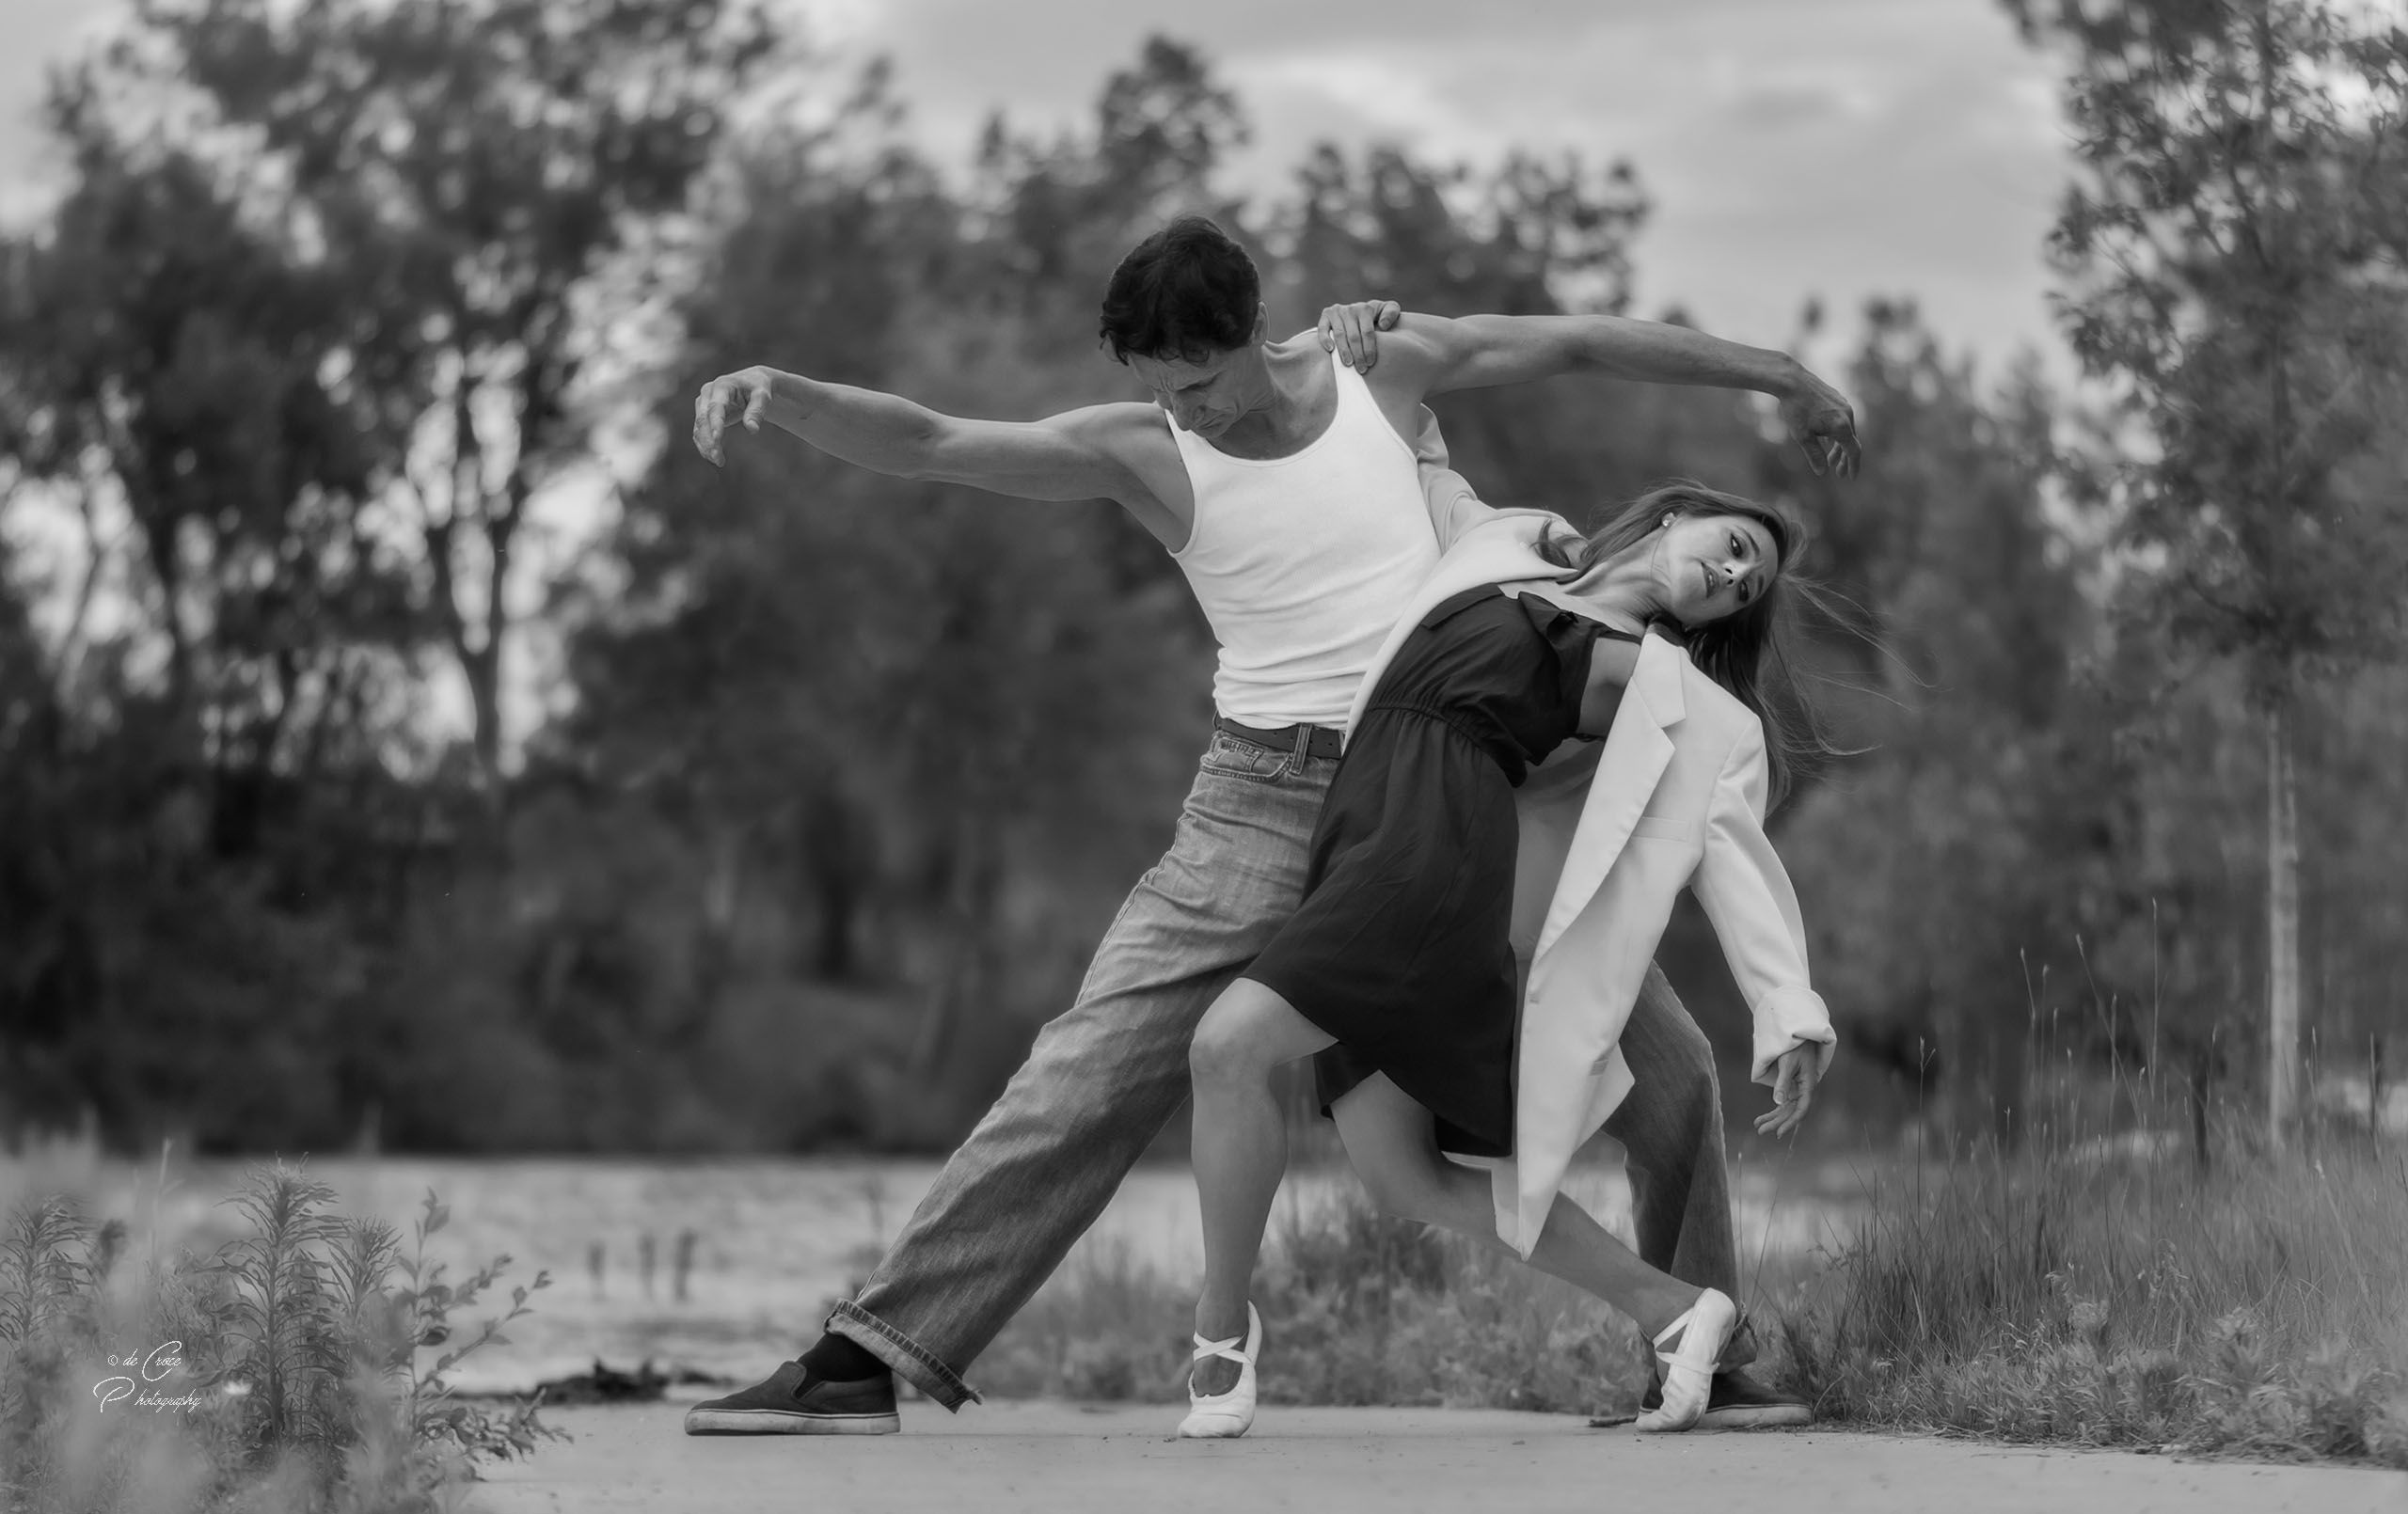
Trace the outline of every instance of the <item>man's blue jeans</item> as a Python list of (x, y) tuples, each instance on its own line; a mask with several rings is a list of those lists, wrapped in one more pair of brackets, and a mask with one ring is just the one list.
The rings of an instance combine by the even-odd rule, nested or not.
[[(1101, 1214), (1123, 1177), (1188, 1096), (1188, 1043), (1206, 1008), (1268, 942), (1299, 902), (1312, 831), (1338, 762), (1265, 747), (1216, 730), (1182, 812), (1170, 850), (1138, 884), (1105, 934), (1072, 1007), (1042, 1029), (1024, 1065), (948, 1163), (855, 1301), (840, 1303), (827, 1322), (950, 1410), (979, 1397), (961, 1376)], [(1636, 1082), (1607, 1128), (1628, 1151), (1639, 1251), (1651, 1264), (1736, 1296), (1736, 1269), (1715, 1071), (1708, 1045), (1658, 970), (1651, 970), (1622, 1043)]]

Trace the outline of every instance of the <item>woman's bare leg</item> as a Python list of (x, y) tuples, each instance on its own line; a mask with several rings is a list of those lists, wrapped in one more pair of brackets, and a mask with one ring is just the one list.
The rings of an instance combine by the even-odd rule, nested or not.
[[(1389, 1214), (1454, 1231), (1506, 1255), (1518, 1255), (1497, 1233), (1490, 1175), (1446, 1159), (1435, 1146), (1433, 1116), (1385, 1076), (1375, 1076), (1345, 1094), (1332, 1108), (1350, 1161), (1380, 1207)], [(1568, 1197), (1559, 1193), (1528, 1264), (1584, 1289), (1630, 1316), (1651, 1340), (1696, 1302), (1702, 1290), (1649, 1266)]]
[[(1196, 1311), (1195, 1333), (1212, 1341), (1244, 1336), (1247, 1331), (1247, 1299), (1270, 1209), (1288, 1161), (1285, 1116), (1272, 1092), (1273, 1069), (1332, 1045), (1334, 1038), (1312, 1024), (1275, 992), (1255, 981), (1240, 977), (1214, 1001), (1198, 1025), (1189, 1053), (1194, 1095), (1192, 1163), (1198, 1189), (1206, 1255), (1204, 1285)], [(1236, 1385), (1239, 1365), (1226, 1359), (1209, 1358), (1196, 1364), (1191, 1385), (1199, 1394), (1220, 1394)]]

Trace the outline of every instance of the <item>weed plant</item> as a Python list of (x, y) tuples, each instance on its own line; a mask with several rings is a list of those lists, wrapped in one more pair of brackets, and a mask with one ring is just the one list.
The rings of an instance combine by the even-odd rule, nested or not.
[[(444, 1227), (449, 1211), (429, 1192), (407, 1251), (390, 1223), (332, 1214), (333, 1190), (281, 1163), (253, 1171), (233, 1199), (244, 1228), (206, 1258), (184, 1250), (134, 1263), (121, 1221), (94, 1226), (69, 1197), (45, 1196), (18, 1203), (0, 1239), (0, 1506), (12, 1514), (409, 1514), (458, 1506), (481, 1458), (525, 1455), (554, 1430), (539, 1422), (537, 1399), (494, 1409), (454, 1400), (444, 1374), (529, 1310), (526, 1299), (550, 1280), (512, 1287), (510, 1311), (455, 1342), (452, 1316), (475, 1306), (496, 1284), (506, 1255), (455, 1285), (425, 1258), (426, 1240)], [(439, 1353), (421, 1368), (421, 1348)]]

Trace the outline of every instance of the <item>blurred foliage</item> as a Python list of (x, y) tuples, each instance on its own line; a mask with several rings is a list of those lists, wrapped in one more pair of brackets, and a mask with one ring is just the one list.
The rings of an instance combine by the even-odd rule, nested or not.
[(427, 1238), (444, 1228), (449, 1211), (428, 1192), (409, 1248), (389, 1222), (331, 1213), (332, 1189), (280, 1162), (253, 1170), (233, 1198), (244, 1223), (213, 1255), (158, 1256), (158, 1236), (132, 1231), (122, 1219), (93, 1224), (68, 1195), (30, 1193), (10, 1208), (0, 1240), (0, 1507), (16, 1514), (75, 1508), (102, 1514), (424, 1514), (457, 1506), (480, 1462), (530, 1455), (542, 1439), (566, 1437), (541, 1420), (537, 1398), (489, 1406), (459, 1400), (446, 1376), (464, 1356), (503, 1340), (501, 1326), (532, 1313), (528, 1297), (550, 1285), (547, 1273), (511, 1290), (510, 1307), (454, 1340), (454, 1316), (485, 1304), (509, 1257), (502, 1256), (454, 1284), (425, 1254)]
[[(1022, 418), (1136, 392), (1094, 344), (1094, 299), (1120, 250), (1174, 210), (1209, 209), (1257, 249), (1277, 327), (1300, 329), (1325, 301), (1384, 294), (1433, 312), (1634, 309), (1649, 198), (1634, 167), (1516, 155), (1487, 170), (1321, 149), (1264, 204), (1227, 201), (1206, 186), (1248, 130), (1242, 103), (1191, 48), (1158, 39), (1103, 84), (1088, 121), (1044, 140), (995, 120), (965, 171), (944, 175), (907, 148), (884, 68), (848, 72), (753, 9), (713, 1), (504, 0), (419, 6), (196, 0), (142, 7), (125, 39), (58, 79), (50, 121), (76, 169), (56, 213), (0, 259), (0, 1128), (98, 1114), (115, 1143), (249, 1149), (373, 1140), (420, 1150), (941, 1148), (960, 1137), (1076, 984), (1118, 899), (1165, 844), (1209, 715), (1209, 633), (1168, 558), (1108, 505), (1033, 505), (848, 469), (780, 434), (740, 438), (720, 471), (686, 445), (693, 392), (711, 374), (760, 360), (973, 414)], [(1493, 499), (1589, 514), (1661, 477), (1685, 473), (1796, 506), (1838, 611), (1800, 631), (1845, 759), (1775, 819), (1849, 1049), (1830, 1095), (1858, 1118), (2017, 1128), (2041, 1045), (2100, 1065), (2164, 1060), (2207, 1112), (2246, 1084), (2261, 944), (2263, 747), (2227, 676), (2187, 669), (2159, 556), (2132, 534), (2122, 421), (2052, 394), (2027, 361), (1988, 383), (1899, 297), (1872, 305), (1856, 352), (1830, 352), (1810, 308), (1798, 339), (1858, 401), (1869, 461), (1854, 481), (1814, 479), (1750, 396), (1576, 378), (1439, 402), (1456, 462)], [(2300, 691), (2311, 1025), (2334, 1062), (2399, 1037), (2403, 926), (2388, 883), (2408, 825), (2399, 670), (2375, 656)], [(1683, 914), (1663, 955), (1708, 1030), (1735, 1054), (1745, 1017), (1700, 919)], [(2365, 455), (2321, 483), (2388, 552), (2402, 543), (2397, 466)], [(547, 499), (602, 500), (603, 528), (579, 552), (536, 551)], [(505, 733), (501, 691), (531, 685), (541, 723)]]

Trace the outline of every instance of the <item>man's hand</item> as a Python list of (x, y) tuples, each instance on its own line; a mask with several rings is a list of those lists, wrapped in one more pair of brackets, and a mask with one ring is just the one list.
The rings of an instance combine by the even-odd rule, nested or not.
[(1773, 1092), (1776, 1108), (1756, 1119), (1755, 1128), (1761, 1133), (1776, 1136), (1790, 1134), (1804, 1118), (1820, 1075), (1822, 1046), (1801, 1041), (1783, 1053), (1774, 1064)]
[(1361, 372), (1369, 371), (1377, 361), (1375, 331), (1395, 329), (1402, 315), (1402, 307), (1395, 301), (1366, 301), (1327, 307), (1319, 318), (1318, 328), (1323, 351), (1340, 351), (1340, 361)]
[(771, 398), (772, 370), (756, 366), (715, 378), (704, 386), (696, 400), (692, 438), (700, 453), (714, 465), (724, 465), (722, 435), (731, 419), (739, 420), (746, 430), (757, 433), (768, 413)]
[(1840, 478), (1854, 478), (1861, 457), (1851, 407), (1840, 393), (1800, 367), (1797, 386), (1779, 402), (1779, 414), (1804, 454), (1810, 469), (1818, 477), (1835, 469)]

